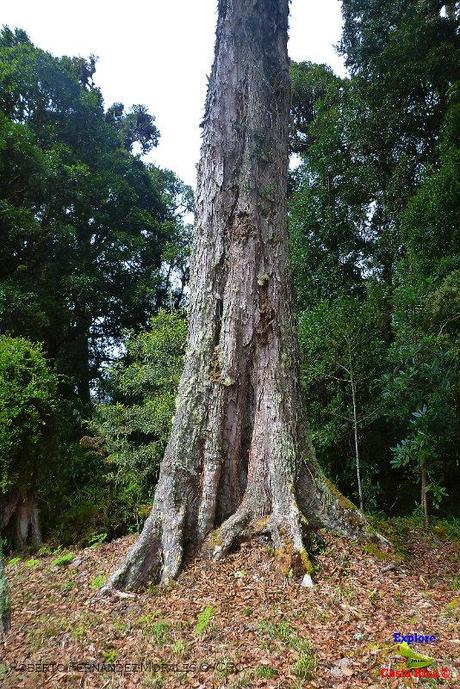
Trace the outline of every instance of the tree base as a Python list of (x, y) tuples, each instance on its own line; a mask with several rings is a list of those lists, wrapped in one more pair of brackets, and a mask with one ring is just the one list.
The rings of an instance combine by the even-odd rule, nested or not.
[(39, 548), (42, 543), (42, 539), (38, 507), (32, 494), (22, 495), (18, 491), (13, 491), (4, 498), (0, 504), (0, 533), (6, 532), (15, 550), (20, 551), (31, 545), (34, 549)]
[[(136, 543), (132, 546), (120, 568), (114, 572), (102, 590), (103, 594), (116, 590), (138, 591), (149, 583), (168, 584), (179, 575), (185, 553), (196, 552), (205, 557), (219, 560), (243, 542), (264, 534), (270, 538), (282, 569), (300, 581), (313, 573), (313, 567), (306, 544), (312, 532), (319, 528), (326, 528), (340, 535), (354, 539), (365, 540), (378, 539), (384, 547), (390, 545), (384, 538), (373, 532), (362, 513), (326, 479), (319, 473), (315, 465), (315, 491), (299, 490), (297, 496), (292, 492), (289, 499), (276, 503), (272, 500), (273, 510), (265, 514), (263, 504), (250, 498), (251, 492), (246, 491), (245, 498), (236, 511), (218, 527), (209, 532), (201, 542), (197, 542), (187, 530), (185, 504), (178, 509), (162, 493), (161, 483), (154, 507)], [(307, 476), (305, 472), (302, 479), (306, 484)]]

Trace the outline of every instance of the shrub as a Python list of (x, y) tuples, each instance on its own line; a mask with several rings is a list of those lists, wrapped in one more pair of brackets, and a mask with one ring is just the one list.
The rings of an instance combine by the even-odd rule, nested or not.
[(150, 329), (139, 334), (131, 334), (127, 340), (125, 357), (108, 372), (106, 383), (106, 392), (110, 402), (98, 405), (94, 420), (89, 424), (95, 440), (102, 439), (104, 443), (98, 445), (98, 452), (103, 451), (107, 483), (111, 490), (112, 502), (111, 513), (112, 523), (116, 520), (115, 530), (138, 529), (149, 512), (159, 468), (170, 433), (172, 419), (175, 409), (175, 397), (181, 373), (186, 336), (186, 322), (181, 314), (162, 312), (150, 320)]
[[(29, 507), (28, 519), (36, 518), (34, 503), (38, 489), (49, 480), (54, 468), (56, 438), (57, 392), (57, 376), (48, 366), (41, 346), (22, 338), (15, 338), (1, 334), (0, 339), (0, 499), (13, 506), (11, 519), (15, 519), (17, 507), (24, 499)], [(18, 549), (26, 543), (16, 542)]]

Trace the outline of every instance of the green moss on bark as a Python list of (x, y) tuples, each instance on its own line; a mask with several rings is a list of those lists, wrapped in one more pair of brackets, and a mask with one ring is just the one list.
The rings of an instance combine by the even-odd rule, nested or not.
[(219, 528), (215, 529), (207, 536), (203, 546), (204, 549), (208, 548), (212, 550), (217, 547), (222, 547), (222, 539), (221, 534)]
[(330, 480), (324, 477), (324, 482), (327, 487), (329, 491), (337, 500), (342, 508), (349, 510), (358, 510), (357, 506), (344, 496)]
[(275, 550), (275, 556), (279, 564), (281, 569), (286, 576), (293, 575), (300, 580), (305, 574), (312, 574), (314, 570), (314, 567), (307, 551), (304, 547), (299, 551), (295, 550), (291, 542), (286, 542), (285, 546)]

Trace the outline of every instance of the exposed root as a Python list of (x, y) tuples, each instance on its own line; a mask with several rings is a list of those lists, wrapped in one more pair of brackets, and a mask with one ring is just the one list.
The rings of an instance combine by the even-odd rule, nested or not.
[(163, 561), (162, 557), (161, 536), (161, 523), (158, 512), (155, 508), (146, 521), (140, 535), (126, 556), (121, 565), (111, 576), (106, 584), (101, 590), (102, 595), (107, 594), (111, 589), (136, 591), (143, 587), (151, 579), (158, 580), (161, 574)]
[(298, 509), (294, 500), (292, 500), (291, 509), (286, 515), (278, 511), (266, 516), (254, 518), (252, 511), (242, 505), (238, 511), (223, 523), (220, 527), (209, 534), (201, 550), (216, 560), (223, 558), (234, 547), (243, 541), (248, 541), (257, 536), (268, 535), (273, 543), (277, 560), (285, 574), (293, 575), (301, 581), (307, 574), (312, 575), (313, 567), (304, 543), (303, 529), (307, 523), (305, 519)]
[(391, 542), (386, 539), (383, 535), (377, 532), (373, 532), (373, 536), (375, 541), (377, 541), (379, 545), (382, 550), (386, 551), (391, 550), (392, 546)]
[(332, 482), (325, 477), (315, 459), (313, 457), (309, 462), (302, 464), (299, 478), (297, 484), (297, 494), (299, 507), (308, 520), (312, 527), (321, 528), (326, 528), (336, 533), (352, 539), (367, 540), (374, 535), (365, 517), (354, 504), (341, 493)]
[[(300, 580), (313, 573), (313, 567), (305, 545), (307, 529), (324, 526), (352, 538), (379, 540), (387, 549), (390, 544), (381, 536), (373, 532), (361, 512), (322, 477), (321, 473), (316, 473), (308, 486), (307, 481), (298, 493), (302, 511), (288, 486), (281, 484), (269, 515), (260, 516), (260, 503), (249, 490), (236, 511), (217, 528), (208, 534), (201, 547), (202, 553), (217, 560), (224, 557), (241, 542), (263, 534), (269, 535), (275, 549), (277, 559), (284, 572)], [(121, 566), (111, 577), (101, 592), (103, 596), (112, 589), (135, 591), (144, 586), (149, 581), (165, 585), (177, 577), (182, 566), (184, 554), (184, 543), (194, 540), (186, 537), (186, 504), (176, 507), (170, 493), (166, 490), (158, 495), (154, 508), (140, 536), (129, 552)], [(312, 483), (316, 489), (312, 491)]]
[(161, 583), (165, 585), (177, 577), (181, 568), (183, 556), (183, 537), (185, 513), (185, 505), (182, 505), (180, 509), (176, 512), (172, 512), (168, 519), (163, 521), (162, 528), (162, 541), (163, 565), (161, 575)]
[(250, 524), (253, 517), (252, 513), (243, 505), (232, 515), (217, 529), (212, 532), (205, 541), (202, 548), (204, 552), (206, 552), (213, 558), (217, 560), (222, 558), (228, 554), (237, 541), (244, 539), (246, 530)]

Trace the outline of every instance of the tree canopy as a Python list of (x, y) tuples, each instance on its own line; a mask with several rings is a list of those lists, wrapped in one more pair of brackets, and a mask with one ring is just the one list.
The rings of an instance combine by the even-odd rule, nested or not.
[[(343, 32), (339, 48), (349, 72), (340, 78), (328, 65), (290, 62), (291, 92), (289, 146), (298, 163), (289, 176), (289, 239), (303, 382), (309, 424), (320, 464), (345, 494), (358, 501), (357, 461), (365, 510), (405, 513), (422, 504), (422, 483), (432, 514), (458, 513), (458, 498), (452, 488), (459, 479), (459, 356), (460, 60), (458, 3), (424, 0), (418, 2), (343, 0)], [(16, 361), (15, 375), (4, 367), (2, 407), (2, 500), (16, 487), (28, 491), (37, 475), (36, 494), (45, 531), (66, 543), (74, 536), (85, 543), (99, 532), (112, 536), (140, 526), (157, 481), (159, 463), (166, 443), (183, 353), (192, 230), (186, 222), (194, 207), (193, 192), (171, 172), (147, 163), (144, 156), (158, 145), (160, 135), (154, 116), (142, 105), (106, 104), (98, 84), (96, 57), (56, 57), (34, 45), (23, 30), (4, 27), (0, 35), (0, 322), (3, 363)], [(27, 363), (36, 368), (41, 394), (49, 395), (45, 420), (20, 380)], [(273, 203), (270, 185), (251, 185), (243, 193), (258, 193), (258, 209), (268, 219)], [(251, 132), (252, 164), (271, 155), (258, 133)]]
[(23, 31), (4, 28), (0, 36), (0, 171), (0, 231), (3, 239), (0, 251), (0, 323), (3, 330), (44, 342), (47, 356), (55, 362), (68, 396), (77, 395), (81, 403), (88, 405), (91, 390), (114, 346), (118, 346), (125, 328), (139, 328), (162, 303), (164, 252), (180, 238), (181, 228), (175, 199), (182, 190), (174, 175), (145, 164), (137, 152), (145, 153), (158, 144), (159, 132), (145, 106), (137, 105), (127, 112), (118, 102), (105, 111), (102, 95), (94, 83), (95, 59), (56, 57), (34, 46)]

